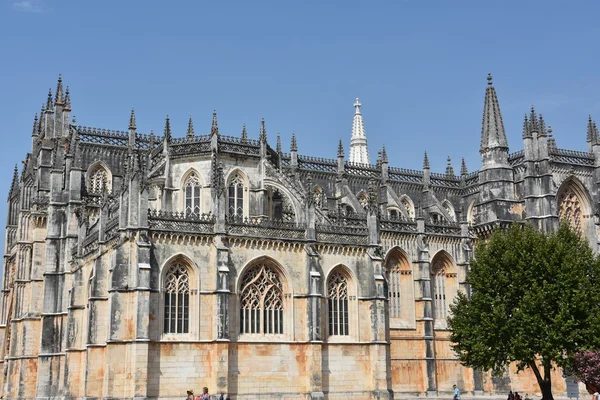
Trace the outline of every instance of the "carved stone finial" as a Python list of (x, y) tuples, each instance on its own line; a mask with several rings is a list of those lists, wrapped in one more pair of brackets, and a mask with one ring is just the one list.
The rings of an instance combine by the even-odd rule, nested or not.
[(219, 133), (217, 119), (217, 114), (215, 109), (213, 112), (212, 121), (211, 132), (211, 136), (213, 135), (217, 135), (218, 137)]
[(259, 141), (266, 143), (267, 141), (267, 135), (265, 125), (265, 121), (263, 117), (261, 120), (261, 123), (259, 135)]
[(491, 73), (488, 73), (487, 77), (487, 81), (488, 85), (492, 86), (493, 84), (493, 78)]
[(468, 174), (468, 171), (466, 163), (464, 157), (463, 157), (461, 161), (461, 175), (463, 176)]
[(523, 128), (523, 138), (532, 138), (532, 133), (530, 129), (529, 119), (526, 113), (524, 117)]
[(430, 165), (427, 153), (426, 151), (424, 154), (423, 167), (423, 169), (429, 169), (430, 167)]
[(52, 92), (50, 88), (49, 90), (46, 105), (46, 112), (52, 112), (53, 104), (52, 96)]
[(386, 150), (385, 145), (383, 145), (382, 150), (382, 162), (387, 163), (388, 163), (388, 158)]
[(338, 158), (343, 158), (345, 156), (344, 151), (342, 140), (340, 139), (339, 141), (337, 153)]
[(451, 163), (451, 159), (448, 155), (447, 159), (446, 174), (448, 176), (454, 176), (454, 172), (453, 167)]
[(281, 143), (281, 139), (279, 131), (277, 134), (276, 149), (277, 154), (282, 152)]
[(135, 130), (136, 128), (136, 121), (134, 108), (132, 108), (131, 111), (129, 122), (129, 129), (131, 130)]
[(247, 141), (247, 132), (246, 125), (244, 122), (241, 135), (241, 141), (242, 143), (246, 143)]
[(66, 89), (64, 103), (64, 109), (70, 111), (71, 109), (71, 102), (69, 86), (67, 86)]
[(587, 138), (587, 142), (595, 142), (599, 139), (598, 138), (595, 133), (594, 126), (591, 115), (589, 115), (588, 118)]
[(56, 94), (55, 95), (55, 104), (57, 104), (61, 105), (64, 103), (63, 84), (62, 77), (60, 73), (58, 77), (58, 78)]
[(171, 141), (171, 134), (170, 119), (168, 115), (166, 117), (164, 131), (164, 136), (168, 143), (169, 142)]

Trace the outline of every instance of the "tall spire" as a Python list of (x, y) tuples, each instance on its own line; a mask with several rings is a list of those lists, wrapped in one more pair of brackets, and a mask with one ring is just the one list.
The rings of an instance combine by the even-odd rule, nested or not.
[(352, 130), (349, 161), (353, 163), (362, 164), (370, 164), (370, 162), (367, 145), (367, 138), (365, 132), (363, 118), (360, 109), (362, 105), (357, 97), (355, 104), (354, 102), (355, 111)]
[(508, 145), (504, 128), (497, 95), (492, 82), (492, 78), (491, 74), (488, 74), (487, 81), (488, 81), (488, 85), (486, 89), (483, 116), (480, 152), (485, 152), (487, 149), (500, 148), (508, 149)]
[(423, 167), (423, 169), (429, 169), (430, 167), (430, 165), (427, 153), (426, 151), (424, 154)]
[(468, 173), (468, 171), (466, 163), (464, 157), (463, 157), (461, 161), (461, 172), (460, 170), (461, 175), (467, 175)]
[(449, 176), (455, 176), (452, 164), (451, 163), (451, 159), (449, 155), (447, 158), (446, 175)]
[(136, 128), (136, 121), (134, 108), (132, 108), (131, 111), (129, 123), (129, 129), (131, 130), (135, 130)]
[(185, 135), (189, 138), (193, 137), (195, 135), (194, 130), (192, 118), (192, 116), (190, 115), (188, 123), (187, 134)]
[(213, 113), (211, 131), (211, 136), (213, 135), (217, 135), (217, 137), (219, 133), (218, 129), (217, 116), (216, 110), (214, 110)]
[(290, 151), (295, 152), (297, 152), (298, 148), (296, 138), (295, 133), (293, 130), (291, 140)]
[(58, 79), (56, 92), (55, 96), (55, 104), (63, 104), (64, 100), (62, 77), (59, 73)]

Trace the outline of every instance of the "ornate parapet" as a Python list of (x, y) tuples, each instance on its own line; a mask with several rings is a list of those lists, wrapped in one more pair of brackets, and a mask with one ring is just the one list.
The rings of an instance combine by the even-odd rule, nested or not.
[(417, 225), (416, 221), (412, 219), (394, 218), (381, 218), (380, 223), (380, 227), (381, 231), (397, 232), (410, 233), (417, 233)]
[(263, 218), (254, 218), (228, 217), (226, 220), (226, 231), (228, 235), (235, 236), (257, 237), (264, 238), (284, 239), (297, 240), (306, 238), (306, 226), (300, 223), (274, 220)]
[(148, 215), (148, 222), (150, 230), (155, 231), (159, 231), (180, 233), (203, 234), (212, 234), (214, 231), (214, 226), (215, 220), (214, 216), (205, 214), (199, 215), (192, 214), (190, 215), (186, 215), (182, 212), (172, 212), (157, 210), (149, 210)]
[(328, 219), (332, 222), (316, 225), (316, 237), (318, 242), (347, 244), (364, 245), (369, 244), (369, 230), (367, 220), (359, 215), (347, 217), (329, 214)]
[(429, 235), (455, 236), (461, 236), (461, 228), (460, 224), (456, 222), (451, 222), (439, 221), (434, 223), (428, 222), (425, 223), (425, 233)]

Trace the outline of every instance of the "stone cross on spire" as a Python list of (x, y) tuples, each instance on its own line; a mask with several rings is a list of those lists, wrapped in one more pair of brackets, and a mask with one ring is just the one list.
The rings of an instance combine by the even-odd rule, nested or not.
[(353, 163), (362, 164), (370, 164), (370, 161), (367, 146), (367, 140), (365, 132), (363, 118), (360, 109), (362, 105), (357, 97), (355, 104), (354, 102), (355, 111), (352, 130), (349, 161)]

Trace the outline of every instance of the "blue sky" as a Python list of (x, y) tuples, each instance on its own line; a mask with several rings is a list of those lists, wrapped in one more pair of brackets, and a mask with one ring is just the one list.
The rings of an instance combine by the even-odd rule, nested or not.
[[(386, 144), (391, 165), (420, 170), (424, 151), (428, 151), (433, 171), (443, 172), (449, 155), (457, 172), (463, 156), (470, 170), (478, 169), (481, 117), (487, 72), (493, 73), (511, 151), (522, 149), (521, 130), (523, 115), (533, 103), (552, 127), (559, 147), (585, 150), (587, 114), (600, 119), (598, 38), (600, 1), (435, 1), (421, 0), (371, 1), (145, 1), (1, 0), (0, 5), (0, 75), (2, 79), (0, 99), (3, 144), (0, 148), (0, 198), (6, 199), (15, 162), (19, 164), (30, 149), (33, 117), (45, 100), (49, 86), (54, 90), (59, 72), (71, 90), (73, 113), (81, 125), (126, 130), (131, 107), (136, 109), (138, 131), (162, 133), (165, 115), (169, 113), (175, 136), (183, 136), (191, 113), (197, 133), (209, 133), (212, 110), (217, 109), (221, 133), (238, 136), (245, 122), (251, 137), (257, 137), (262, 116), (272, 145), (279, 131), (286, 150), (292, 131), (296, 131), (300, 153), (334, 158), (339, 138), (343, 139), (347, 154), (352, 123), (354, 97), (360, 96), (372, 161), (381, 145)], [(5, 221), (6, 209), (0, 208), (0, 221)]]

